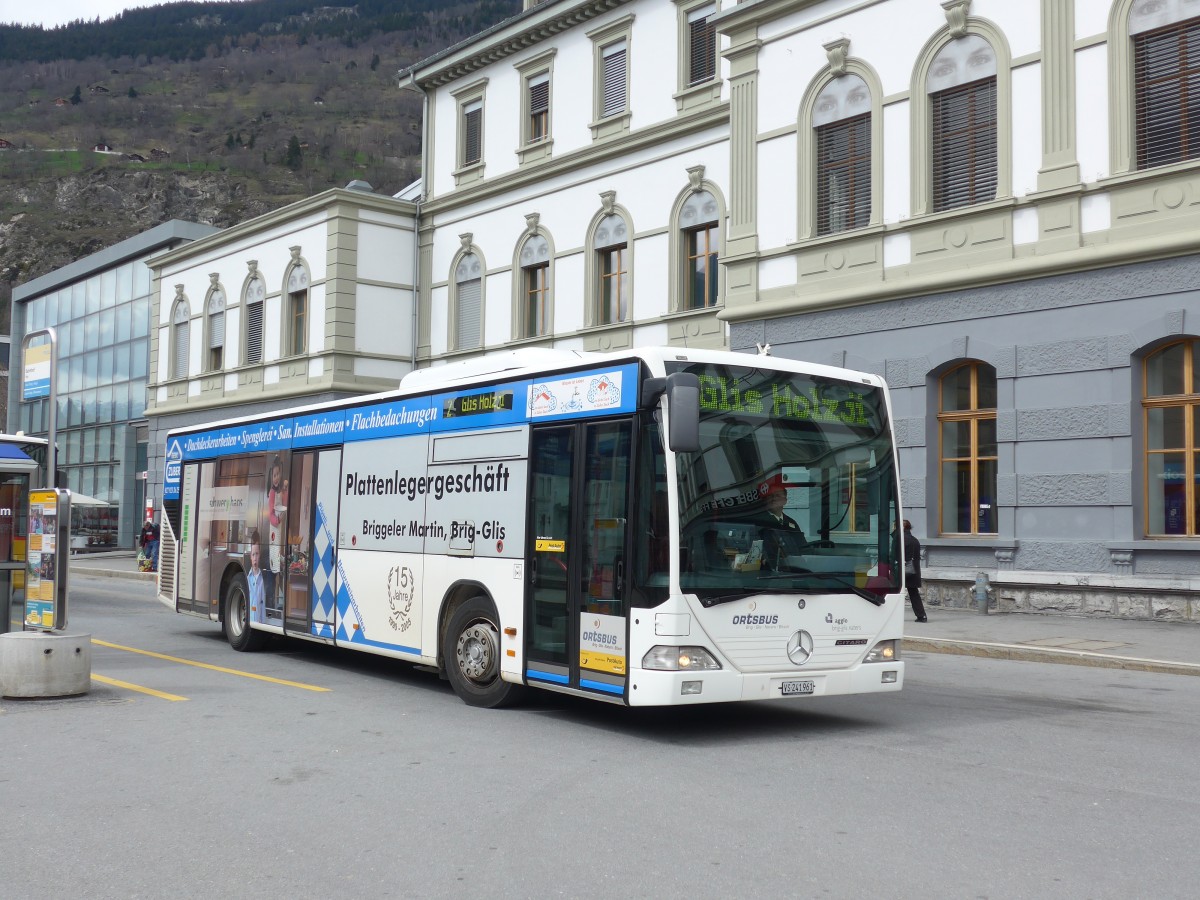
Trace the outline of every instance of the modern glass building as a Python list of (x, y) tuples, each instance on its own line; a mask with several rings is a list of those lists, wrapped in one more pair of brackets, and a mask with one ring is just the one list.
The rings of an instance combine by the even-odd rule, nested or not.
[[(146, 397), (150, 352), (152, 273), (145, 261), (153, 255), (218, 231), (210, 226), (173, 220), (20, 286), (13, 291), (12, 330), (13, 357), (19, 372), (21, 347), (24, 336), (50, 326), (56, 329), (58, 347), (56, 424), (60, 483), (85, 497), (77, 508), (73, 551), (133, 546), (143, 517), (147, 460)], [(21, 377), (10, 378), (7, 431), (42, 436), (49, 434), (49, 402), (45, 399), (21, 403)]]

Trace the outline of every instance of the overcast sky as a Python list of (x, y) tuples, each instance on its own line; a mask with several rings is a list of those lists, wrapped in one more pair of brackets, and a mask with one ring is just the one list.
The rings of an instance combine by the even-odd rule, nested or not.
[(98, 17), (102, 20), (113, 18), (123, 10), (138, 7), (165, 5), (163, 0), (0, 0), (0, 23), (39, 24), (48, 28), (80, 19), (91, 21)]

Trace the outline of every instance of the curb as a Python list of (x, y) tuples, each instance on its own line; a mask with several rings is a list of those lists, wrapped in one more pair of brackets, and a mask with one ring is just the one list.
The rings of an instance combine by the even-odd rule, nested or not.
[(152, 572), (128, 571), (83, 566), (70, 568), (71, 576), (91, 576), (107, 578), (114, 578), (153, 582), (157, 580), (157, 573)]
[(970, 656), (1015, 661), (1028, 661), (1116, 669), (1164, 674), (1200, 676), (1200, 665), (1194, 664), (1099, 654), (1090, 652), (1059, 649), (1036, 648), (1020, 645), (948, 639), (914, 638), (906, 636), (903, 640), (903, 650)]

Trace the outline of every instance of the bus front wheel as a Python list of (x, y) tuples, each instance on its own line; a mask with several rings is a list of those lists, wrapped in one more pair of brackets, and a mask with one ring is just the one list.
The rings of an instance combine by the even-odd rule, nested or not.
[(249, 605), (247, 580), (243, 574), (237, 574), (231, 580), (226, 590), (224, 612), (224, 627), (227, 638), (232, 648), (238, 651), (252, 651), (260, 648), (265, 638), (263, 633), (251, 628), (249, 622)]
[(452, 614), (445, 633), (443, 649), (443, 657), (449, 680), (455, 691), (463, 701), (472, 706), (494, 708), (510, 704), (518, 698), (519, 687), (502, 680), (500, 671), (501, 645), (497, 613), (489, 598), (478, 596), (465, 602)]

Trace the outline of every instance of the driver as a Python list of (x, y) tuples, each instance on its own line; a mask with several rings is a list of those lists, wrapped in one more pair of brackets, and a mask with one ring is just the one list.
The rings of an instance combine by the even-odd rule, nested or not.
[(760, 495), (766, 500), (766, 509), (758, 524), (760, 535), (763, 541), (763, 561), (765, 566), (778, 571), (788, 555), (795, 555), (808, 541), (797, 522), (785, 512), (787, 493), (781, 479), (777, 476), (760, 485)]

